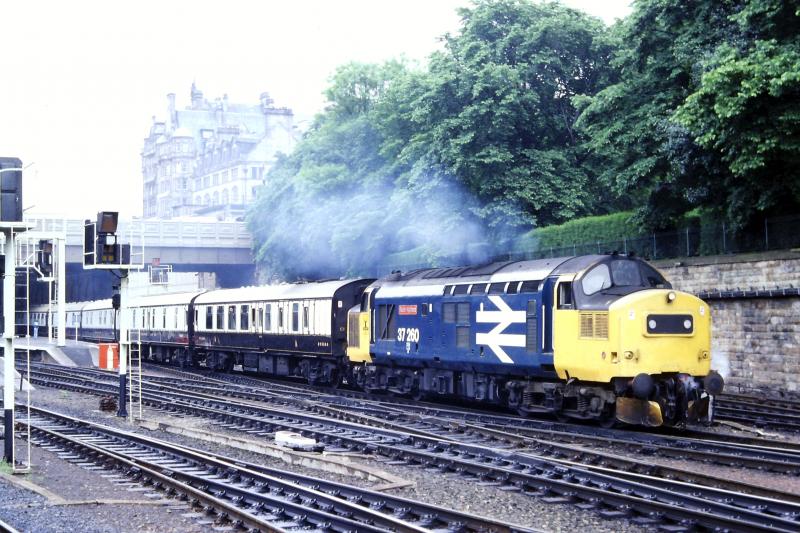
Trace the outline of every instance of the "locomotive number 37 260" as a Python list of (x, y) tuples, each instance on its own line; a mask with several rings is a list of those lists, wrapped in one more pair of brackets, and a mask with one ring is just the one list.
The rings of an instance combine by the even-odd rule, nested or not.
[(420, 333), (418, 328), (398, 328), (397, 340), (400, 342), (419, 342)]

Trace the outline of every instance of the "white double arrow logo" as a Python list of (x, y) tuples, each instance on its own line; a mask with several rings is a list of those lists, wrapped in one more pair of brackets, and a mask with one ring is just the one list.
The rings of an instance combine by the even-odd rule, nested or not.
[(492, 295), (488, 298), (497, 307), (498, 311), (484, 311), (482, 303), (476, 314), (476, 323), (494, 323), (498, 324), (488, 333), (476, 333), (476, 344), (486, 345), (491, 349), (501, 362), (509, 364), (515, 363), (503, 349), (502, 346), (513, 347), (525, 347), (525, 334), (506, 334), (502, 332), (513, 323), (525, 323), (526, 317), (525, 311), (514, 311), (506, 304), (500, 296)]

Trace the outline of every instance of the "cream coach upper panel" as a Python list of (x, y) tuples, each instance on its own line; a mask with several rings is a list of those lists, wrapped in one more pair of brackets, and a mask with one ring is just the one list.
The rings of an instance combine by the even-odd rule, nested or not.
[(333, 298), (335, 292), (342, 287), (356, 280), (335, 280), (337, 281), (316, 282), (245, 287), (232, 289), (222, 289), (206, 292), (197, 297), (195, 303), (199, 305), (207, 304), (281, 300), (301, 300), (306, 299)]
[(133, 299), (128, 306), (132, 307), (174, 306), (177, 305), (188, 305), (194, 297), (205, 292), (203, 291), (192, 291), (194, 292), (176, 293), (147, 296), (143, 296)]

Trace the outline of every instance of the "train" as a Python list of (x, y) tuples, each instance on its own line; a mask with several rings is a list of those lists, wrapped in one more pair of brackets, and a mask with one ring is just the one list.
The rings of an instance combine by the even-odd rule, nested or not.
[[(117, 340), (120, 320), (127, 320), (144, 360), (217, 370), (302, 378), (311, 384), (336, 387), (344, 384), (365, 391), (419, 399), (441, 397), (495, 405), (526, 415), (549, 413), (562, 420), (592, 420), (604, 425), (624, 424), (682, 427), (691, 422), (712, 422), (714, 397), (723, 390), (723, 378), (711, 368), (711, 319), (709, 306), (694, 295), (674, 289), (658, 270), (638, 256), (614, 253), (396, 272), (380, 279), (348, 279), (209, 290), (132, 298), (122, 317), (109, 300), (67, 304), (66, 329), (68, 337), (95, 342)], [(47, 308), (33, 307), (33, 320), (46, 327)]]

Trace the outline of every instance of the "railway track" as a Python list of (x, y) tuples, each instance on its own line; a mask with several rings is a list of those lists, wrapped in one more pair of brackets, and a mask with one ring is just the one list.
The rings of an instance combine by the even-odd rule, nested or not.
[[(456, 473), (483, 483), (495, 484), (539, 496), (546, 501), (575, 504), (596, 510), (604, 516), (616, 517), (627, 516), (640, 523), (665, 525), (679, 529), (701, 527), (737, 530), (800, 530), (800, 506), (795, 502), (739, 493), (666, 478), (566, 460), (553, 460), (531, 453), (457, 442), (339, 420), (302, 411), (260, 406), (253, 403), (209, 397), (203, 394), (157, 390), (148, 385), (142, 395), (146, 403), (164, 410), (212, 419), (228, 427), (264, 436), (281, 429), (297, 431), (325, 443), (334, 449), (376, 453), (397, 462), (420, 466), (444, 473)], [(49, 383), (87, 392), (101, 393), (105, 385), (97, 383), (80, 384), (59, 378)], [(35, 383), (43, 378), (37, 374), (31, 376)]]
[(770, 430), (777, 430), (795, 432), (800, 432), (800, 402), (788, 400), (767, 399), (744, 395), (736, 395), (729, 394), (720, 396), (714, 407), (716, 415), (719, 420), (726, 420)]
[[(165, 393), (183, 394), (190, 392), (197, 398), (216, 402), (223, 398), (232, 398), (255, 403), (256, 407), (264, 403), (279, 408), (293, 409), (374, 427), (379, 427), (436, 439), (455, 440), (466, 443), (501, 448), (529, 447), (555, 454), (575, 455), (575, 447), (621, 453), (689, 459), (734, 467), (756, 469), (794, 475), (800, 474), (800, 444), (747, 437), (726, 436), (723, 442), (717, 434), (695, 431), (679, 436), (632, 431), (610, 430), (596, 427), (554, 423), (517, 417), (427, 406), (415, 408), (383, 402), (365, 404), (364, 400), (350, 400), (339, 406), (326, 405), (325, 399), (313, 394), (290, 397), (280, 391), (254, 390), (241, 386), (208, 384), (157, 377), (147, 379), (149, 385)], [(108, 394), (116, 391), (115, 376), (102, 371), (87, 369), (65, 369), (53, 366), (47, 371), (66, 379), (102, 378), (108, 381)]]
[(89, 422), (39, 408), (32, 408), (31, 419), (17, 422), (30, 425), (35, 444), (71, 454), (66, 456), (85, 465), (88, 461), (97, 465), (120, 468), (141, 482), (168, 493), (178, 493), (195, 504), (211, 508), (222, 519), (234, 524), (262, 530), (297, 531), (312, 529), (316, 531), (384, 531), (417, 532), (436, 530), (475, 532), (533, 532), (527, 528), (450, 510), (416, 501), (276, 469), (255, 465), (106, 426)]

